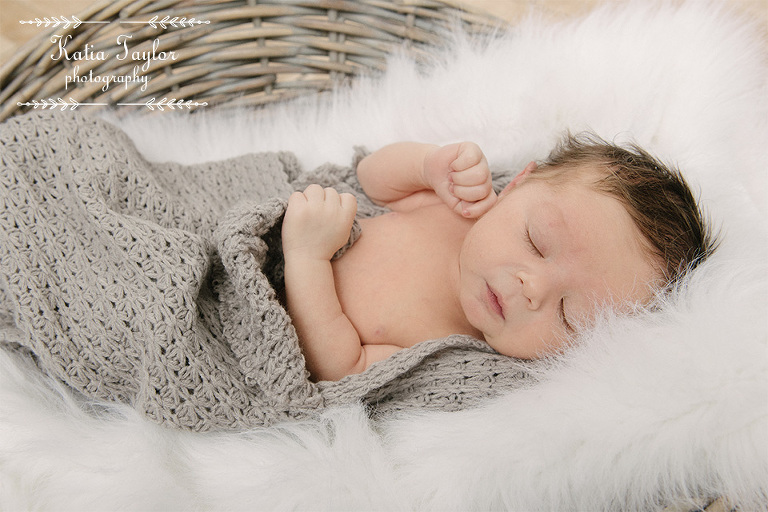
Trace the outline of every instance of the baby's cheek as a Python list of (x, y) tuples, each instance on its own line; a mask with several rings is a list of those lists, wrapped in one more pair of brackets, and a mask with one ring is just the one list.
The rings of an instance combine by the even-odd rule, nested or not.
[(548, 320), (539, 319), (538, 321), (532, 321), (524, 325), (507, 328), (502, 336), (494, 336), (492, 340), (487, 340), (492, 347), (501, 354), (527, 360), (535, 359), (559, 353), (566, 344), (569, 338), (564, 328), (558, 324)]

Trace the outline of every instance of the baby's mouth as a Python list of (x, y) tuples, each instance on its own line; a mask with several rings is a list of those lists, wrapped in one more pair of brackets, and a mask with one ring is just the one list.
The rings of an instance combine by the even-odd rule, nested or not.
[(497, 293), (489, 286), (491, 285), (486, 284), (487, 290), (487, 298), (491, 309), (503, 319), (505, 318), (502, 304)]

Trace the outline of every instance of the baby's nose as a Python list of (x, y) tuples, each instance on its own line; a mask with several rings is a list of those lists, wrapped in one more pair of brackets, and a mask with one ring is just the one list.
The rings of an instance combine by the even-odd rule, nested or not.
[(528, 301), (528, 307), (532, 310), (538, 310), (543, 304), (547, 302), (547, 298), (552, 292), (554, 285), (552, 277), (547, 275), (537, 274), (522, 271), (517, 273), (517, 277), (522, 285), (522, 294)]

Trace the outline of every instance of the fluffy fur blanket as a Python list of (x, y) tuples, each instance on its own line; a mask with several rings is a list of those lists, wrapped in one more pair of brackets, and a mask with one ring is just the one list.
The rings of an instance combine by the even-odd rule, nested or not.
[(351, 191), (360, 196), (360, 213), (377, 211), (356, 186), (354, 168), (326, 165), (304, 176), (293, 153), (258, 153), (200, 165), (154, 164), (144, 160), (124, 132), (103, 121), (68, 112), (34, 112), (8, 120), (0, 126), (0, 146), (4, 154), (0, 173), (0, 311), (0, 340), (7, 341), (0, 348), (20, 347), (32, 353), (41, 369), (91, 399), (127, 402), (165, 426), (199, 430), (242, 429), (317, 415), (325, 407), (362, 401), (380, 414), (412, 407), (457, 410), (520, 385), (524, 366), (465, 336), (451, 336), (402, 351), (368, 371), (336, 382), (311, 383), (296, 333), (279, 299), (283, 286), (280, 229), (289, 193), (311, 181)]
[(504, 394), (482, 407), (456, 412), (407, 412), (373, 425), (361, 406), (332, 407), (320, 419), (252, 430), (240, 434), (182, 432), (156, 426), (130, 408), (78, 400), (63, 387), (39, 377), (36, 369), (4, 352), (0, 356), (0, 509), (225, 509), (648, 510), (669, 502), (693, 502), (696, 497), (723, 495), (746, 510), (768, 510), (768, 241), (766, 187), (768, 120), (765, 41), (762, 32), (713, 3), (694, 1), (675, 6), (640, 1), (596, 11), (582, 19), (553, 24), (531, 17), (498, 39), (479, 46), (461, 39), (439, 53), (432, 66), (418, 66), (403, 57), (393, 61), (384, 79), (363, 81), (329, 101), (307, 102), (264, 113), (189, 118), (165, 115), (121, 123), (149, 159), (194, 163), (262, 150), (293, 150), (306, 169), (327, 161), (347, 163), (352, 145), (374, 148), (400, 138), (441, 143), (465, 138), (479, 142), (497, 169), (519, 169), (529, 160), (542, 158), (564, 130), (592, 129), (607, 139), (633, 140), (684, 170), (723, 236), (719, 251), (668, 298), (663, 308), (628, 318), (605, 317), (574, 350), (539, 371), (536, 385)]

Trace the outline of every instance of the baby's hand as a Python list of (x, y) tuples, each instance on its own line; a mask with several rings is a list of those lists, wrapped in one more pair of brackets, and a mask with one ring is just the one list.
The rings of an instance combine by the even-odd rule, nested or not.
[(470, 142), (464, 142), (436, 148), (425, 157), (423, 172), (425, 181), (446, 204), (458, 214), (470, 218), (476, 218), (481, 216), (489, 210), (496, 202), (496, 194), (492, 188), (491, 175), (485, 156), (477, 144)]
[(318, 185), (311, 185), (302, 192), (295, 192), (290, 196), (282, 228), (282, 243), (285, 257), (301, 257), (324, 260), (330, 260), (336, 251), (342, 247), (348, 240), (357, 209), (357, 202), (353, 195), (346, 193), (339, 194), (334, 188), (323, 188)]

